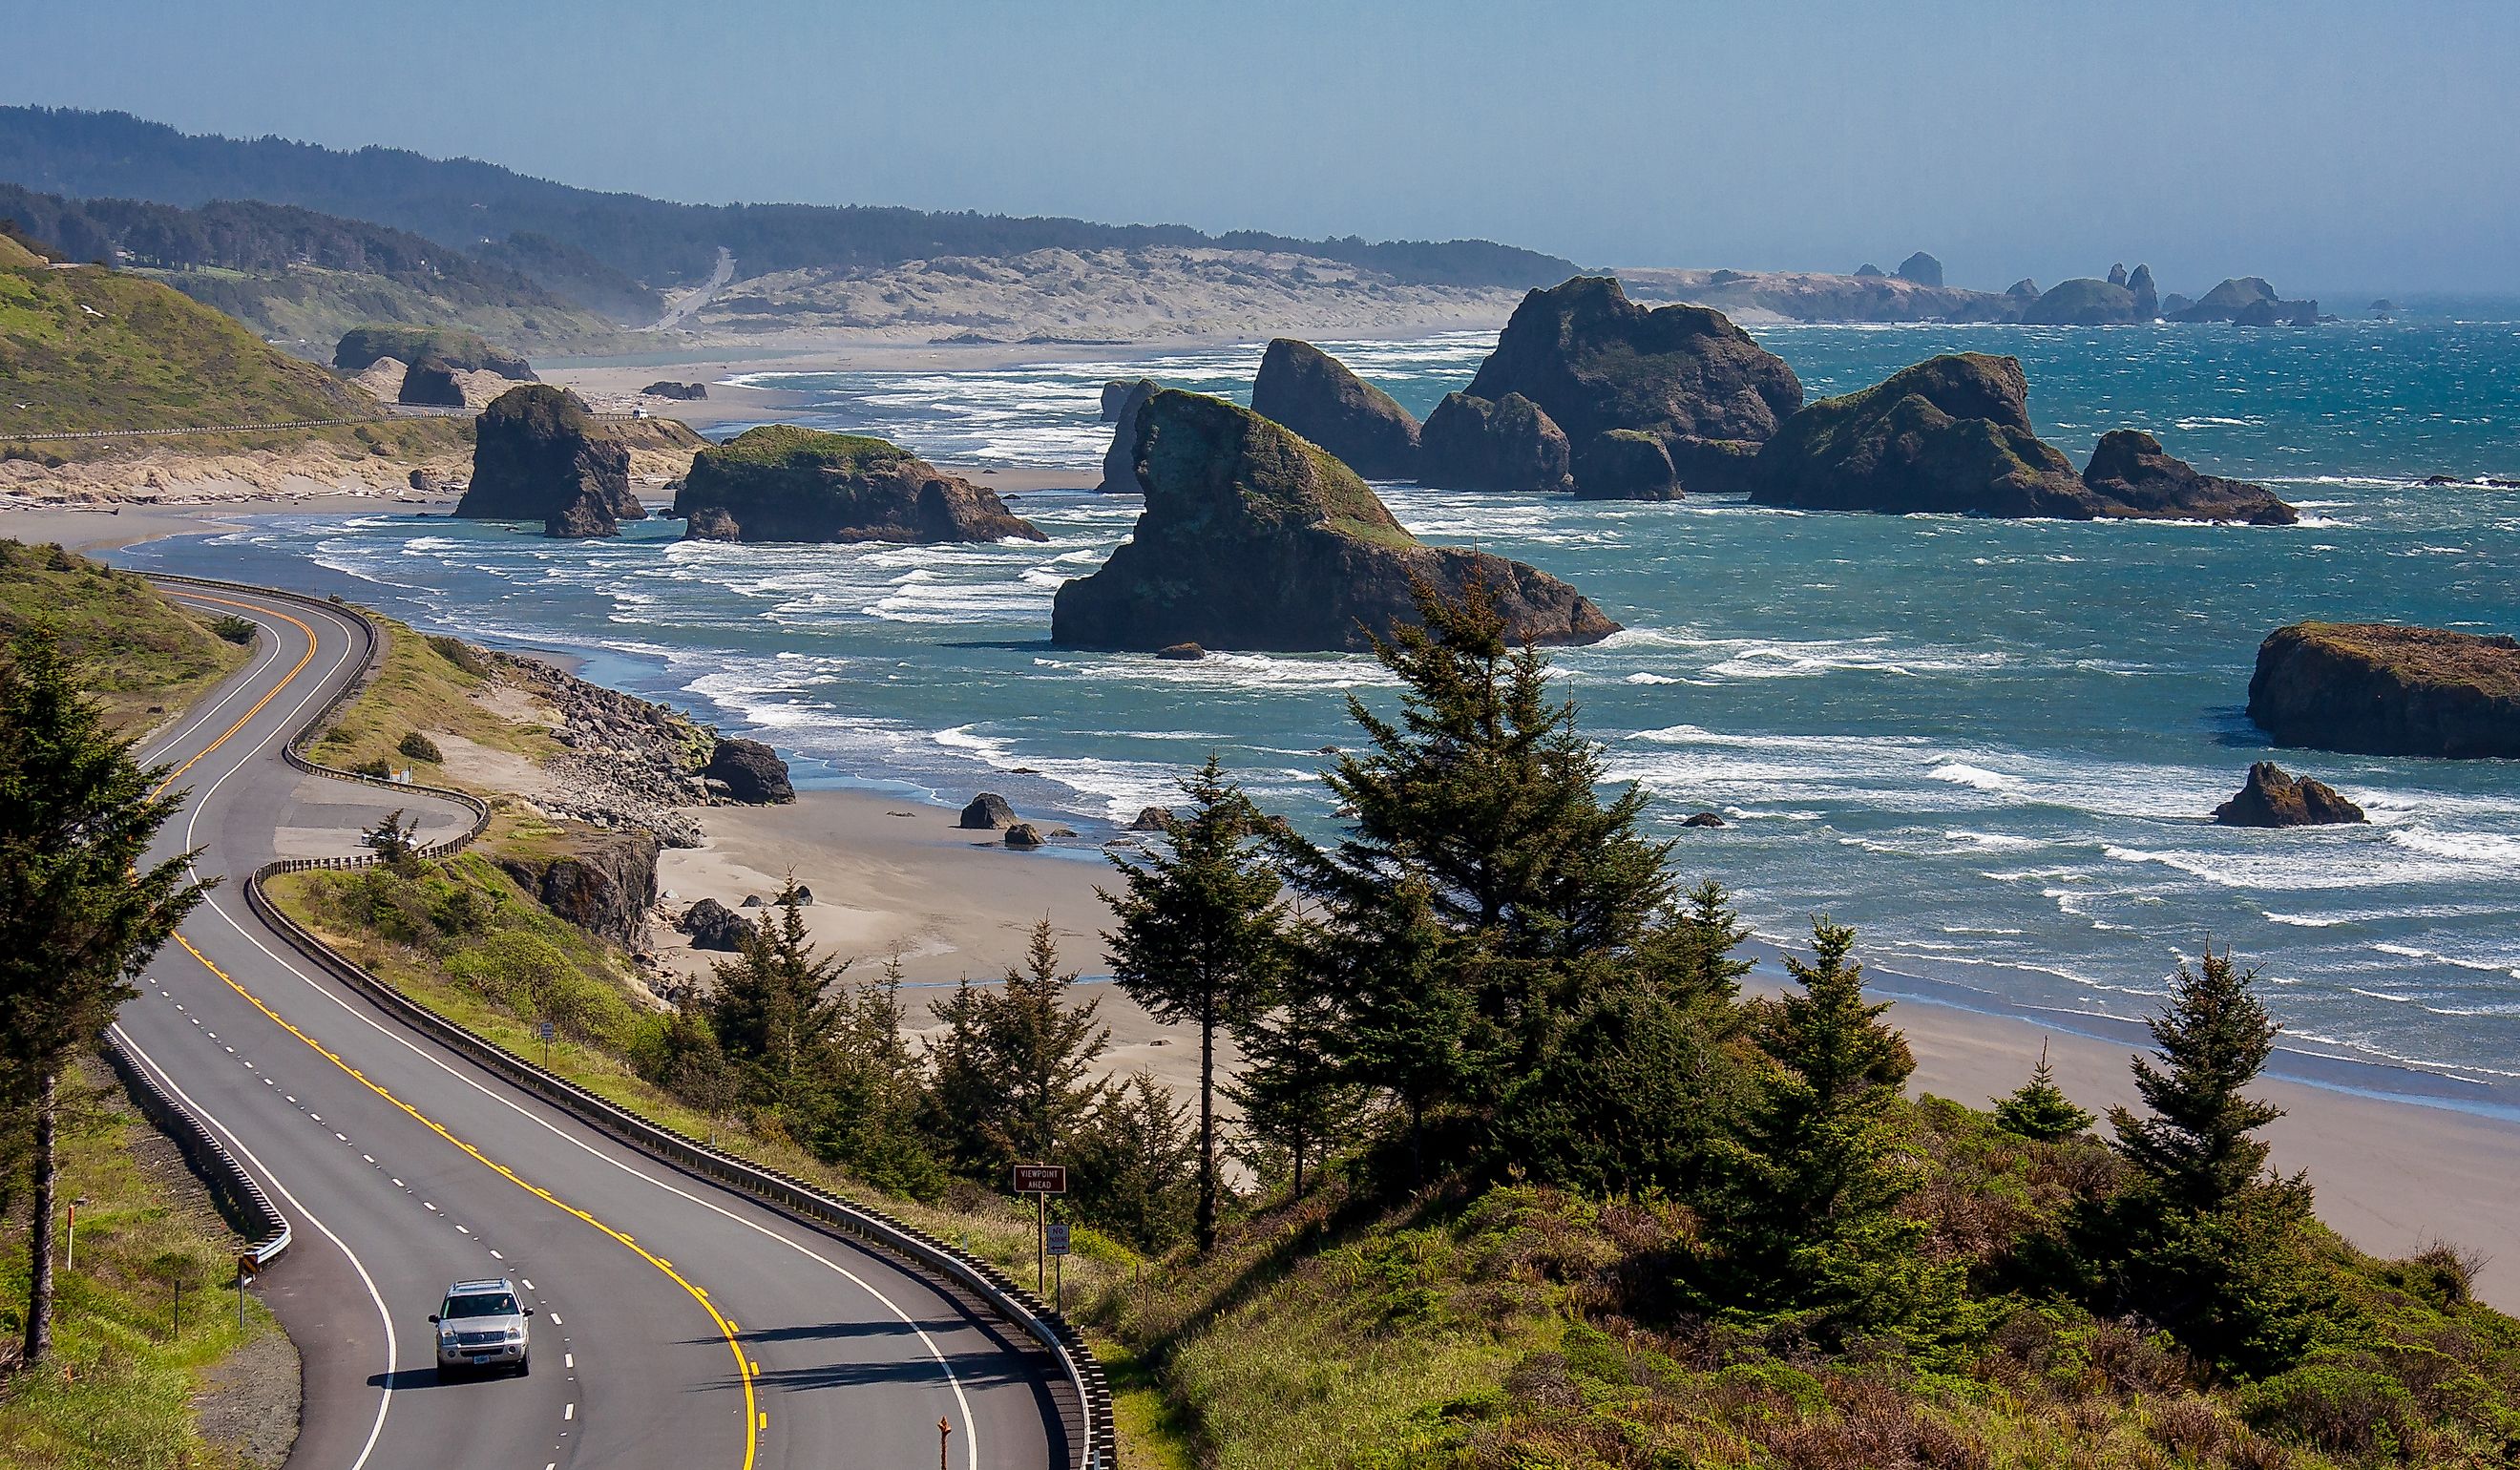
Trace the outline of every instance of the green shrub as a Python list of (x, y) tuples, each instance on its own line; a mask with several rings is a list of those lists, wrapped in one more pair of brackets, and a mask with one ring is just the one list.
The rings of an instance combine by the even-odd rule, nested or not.
[(426, 735), (416, 730), (406, 734), (395, 748), (403, 755), (414, 760), (434, 764), (442, 763), (443, 755), (438, 746)]
[(476, 677), (485, 677), (493, 671), (490, 663), (480, 652), (456, 638), (431, 634), (425, 639), (429, 648), (467, 674)]
[(393, 773), (389, 764), (383, 757), (377, 757), (353, 764), (347, 768), (352, 774), (372, 777), (380, 779), (389, 779)]
[(219, 618), (212, 625), (212, 631), (224, 641), (241, 646), (250, 646), (256, 637), (256, 625), (247, 618), (231, 614)]
[(2416, 1427), (2416, 1407), (2407, 1388), (2395, 1378), (2357, 1363), (2334, 1359), (2316, 1359), (2248, 1387), (2242, 1394), (2242, 1416), (2252, 1427), (2269, 1434), (2295, 1440), (2332, 1453), (2356, 1456), (2398, 1453), (2408, 1448)]

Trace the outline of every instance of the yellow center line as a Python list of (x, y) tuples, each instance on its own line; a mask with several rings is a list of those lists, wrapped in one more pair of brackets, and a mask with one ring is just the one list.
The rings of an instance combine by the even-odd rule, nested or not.
[[(713, 1320), (733, 1354), (743, 1391), (745, 1437), (742, 1470), (753, 1470), (760, 1428), (766, 1427), (766, 1413), (758, 1409), (753, 1369), (738, 1337), (739, 1329), (712, 1305), (705, 1290), (679, 1273), (671, 1265), (637, 1245), (630, 1237), (516, 1174), (376, 1083), (282, 1016), (221, 969), (179, 932), (174, 937), (179, 945), (231, 990), (360, 1085), (521, 1189), (587, 1224), (648, 1262), (688, 1293)], [(193, 593), (180, 593), (184, 597), (265, 613), (289, 621), (307, 635), (307, 648), (294, 665), (261, 699), (221, 735), (171, 774), (159, 791), (241, 730), (307, 666), (316, 650), (317, 637), (310, 625), (275, 608)]]

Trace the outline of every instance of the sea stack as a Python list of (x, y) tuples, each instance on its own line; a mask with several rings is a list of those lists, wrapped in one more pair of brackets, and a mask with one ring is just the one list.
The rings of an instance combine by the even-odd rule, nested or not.
[(2121, 518), (2163, 518), (2235, 521), (2261, 525), (2297, 524), (2299, 512), (2261, 485), (2199, 473), (2185, 463), (2166, 454), (2152, 434), (2122, 428), (2103, 434), (2082, 475), (2086, 486), (2099, 501), (2099, 514)]
[(2274, 828), (2310, 825), (2362, 824), (2367, 820), (2362, 809), (2323, 782), (2308, 778), (2295, 778), (2273, 762), (2254, 762), (2241, 791), (2216, 809), (2213, 821), (2222, 825)]
[(2507, 635), (2487, 636), (2409, 626), (2310, 622), (2279, 628), (2261, 644), (2249, 691), (2248, 717), (2279, 745), (2377, 755), (2520, 759), (2520, 642)]
[(1674, 304), (1648, 309), (1630, 300), (1614, 277), (1576, 277), (1556, 287), (1527, 293), (1465, 392), (1469, 397), (1501, 403), (1511, 393), (1527, 398), (1563, 431), (1572, 449), (1579, 491), (1589, 494), (1608, 493), (1581, 483), (1585, 462), (1634, 468), (1620, 452), (1591, 453), (1597, 436), (1625, 428), (1661, 439), (1681, 489), (1738, 490), (1748, 460), (1783, 420), (1802, 406), (1804, 390), (1790, 368), (1716, 310)]
[(945, 472), (882, 439), (819, 431), (792, 425), (764, 425), (698, 454), (675, 499), (674, 513), (688, 517), (685, 539), (759, 542), (926, 544), (1048, 539), (1040, 530), (1011, 512), (993, 492)]
[(1329, 451), (1367, 479), (1405, 479), (1416, 475), (1421, 425), (1385, 392), (1362, 380), (1340, 361), (1304, 341), (1277, 337), (1267, 347), (1253, 386), (1251, 408)]
[(1517, 393), (1496, 402), (1456, 391), (1441, 401), (1422, 427), (1418, 460), (1419, 482), (1437, 487), (1473, 490), (1561, 492), (1572, 488), (1570, 448), (1566, 434), (1537, 404)]
[(1148, 505), (1132, 535), (1094, 575), (1066, 583), (1055, 598), (1052, 642), (1062, 646), (1152, 650), (1191, 641), (1210, 649), (1293, 651), (1363, 648), (1417, 619), (1415, 586), (1458, 598), (1475, 580), (1485, 584), (1516, 642), (1556, 645), (1595, 643), (1618, 628), (1573, 589), (1537, 569), (1491, 555), (1423, 545), (1403, 528), (1351, 468), (1281, 424), (1222, 399), (1158, 389), (1140, 412), (1134, 472)]
[(1102, 417), (1115, 424), (1113, 437), (1104, 457), (1100, 490), (1104, 493), (1132, 493), (1136, 488), (1133, 468), (1138, 414), (1157, 386), (1152, 379), (1143, 378), (1135, 380), (1116, 380), (1105, 384), (1102, 396)]
[(618, 534), (618, 521), (644, 519), (648, 512), (628, 484), (629, 453), (623, 444), (600, 437), (583, 404), (564, 389), (537, 383), (518, 386), (500, 395), (476, 418), (472, 478), (454, 514), (467, 518), (544, 521), (548, 535), (600, 538)]

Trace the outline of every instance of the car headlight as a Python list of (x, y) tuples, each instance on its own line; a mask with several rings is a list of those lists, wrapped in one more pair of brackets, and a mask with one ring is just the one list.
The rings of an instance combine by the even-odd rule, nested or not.
[(439, 1334), (441, 1341), (450, 1342), (454, 1341), (457, 1335), (453, 1328), (442, 1328)]
[(506, 1339), (511, 1342), (522, 1341), (522, 1329), (512, 1327), (506, 1330)]

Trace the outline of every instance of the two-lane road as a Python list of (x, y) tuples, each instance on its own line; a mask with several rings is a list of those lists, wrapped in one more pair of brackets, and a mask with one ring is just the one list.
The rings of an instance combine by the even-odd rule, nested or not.
[[(298, 956), (253, 917), (239, 889), (245, 874), (275, 857), (355, 852), (357, 832), (396, 804), (420, 815), (428, 839), (462, 828), (466, 816), (445, 804), (299, 773), (281, 759), (283, 743), (361, 670), (365, 636), (348, 613), (294, 600), (166, 584), (177, 600), (257, 623), (256, 658), (143, 754), (175, 767), (192, 799), (165, 836), (166, 851), (202, 846), (201, 871), (229, 876), (155, 963), (116, 1025), (131, 1051), (225, 1142), (293, 1224), (294, 1245), (261, 1286), (305, 1357), (306, 1413), (292, 1467), (611, 1466), (723, 1467), (931, 1464), (940, 1418), (953, 1425), (953, 1463), (964, 1470), (1066, 1464), (1053, 1361), (1025, 1336), (980, 1315), (943, 1287), (892, 1260), (631, 1150), (413, 1033)], [(427, 1316), (452, 1280), (505, 1273), (538, 1306), (530, 1376), (441, 1383)]]

